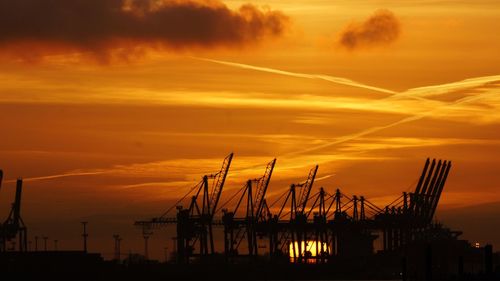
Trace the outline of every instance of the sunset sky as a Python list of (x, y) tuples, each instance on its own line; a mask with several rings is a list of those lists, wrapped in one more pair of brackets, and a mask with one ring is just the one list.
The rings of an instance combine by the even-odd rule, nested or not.
[[(23, 217), (29, 228), (29, 234), (58, 239), (62, 249), (80, 248), (80, 221), (89, 220), (91, 250), (109, 253), (113, 250), (112, 234), (119, 233), (124, 237), (123, 251), (142, 252), (142, 237), (132, 224), (136, 220), (160, 215), (205, 174), (218, 171), (224, 157), (232, 151), (235, 155), (222, 200), (242, 186), (246, 179), (261, 176), (268, 161), (278, 158), (268, 195), (274, 199), (292, 183), (302, 181), (311, 167), (319, 163), (317, 188), (323, 186), (330, 191), (338, 187), (346, 194), (362, 195), (381, 206), (413, 188), (427, 157), (451, 160), (453, 165), (438, 211), (438, 217), (465, 231), (464, 238), (500, 246), (500, 228), (483, 233), (478, 228), (500, 224), (500, 2), (492, 0), (461, 1), (445, 0), (374, 1), (370, 0), (254, 0), (247, 1), (217, 0), (54, 0), (0, 0), (0, 169), (4, 169), (5, 179), (0, 194), (0, 215), (7, 217), (17, 176), (25, 179)], [(168, 236), (159, 232), (152, 239), (154, 257), (161, 258), (164, 246), (172, 247)], [(493, 221), (479, 220), (464, 209), (485, 210)]]

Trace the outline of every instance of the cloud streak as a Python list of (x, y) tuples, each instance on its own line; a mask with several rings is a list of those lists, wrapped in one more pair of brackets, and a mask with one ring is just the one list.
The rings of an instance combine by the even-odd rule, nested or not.
[(183, 0), (173, 1), (151, 0), (53, 0), (49, 2), (42, 0), (0, 0), (0, 47), (14, 55), (28, 57), (73, 52), (85, 52), (104, 57), (113, 51), (124, 49), (128, 52), (145, 45), (173, 50), (225, 47), (241, 47), (259, 42), (270, 37), (278, 37), (284, 34), (288, 26), (289, 18), (281, 12), (258, 8), (250, 4), (243, 5), (237, 10), (232, 10), (218, 0)]
[(370, 17), (365, 21), (361, 23), (353, 23), (348, 26), (342, 31), (338, 44), (343, 47), (352, 50), (370, 47), (387, 45), (394, 42), (399, 38), (400, 32), (400, 23), (396, 16), (389, 10), (381, 9), (383, 10), (378, 10)]
[[(395, 122), (380, 126), (376, 126), (351, 134), (345, 135), (333, 141), (301, 150), (287, 153), (281, 156), (289, 156), (298, 155), (315, 151), (350, 141), (387, 129), (403, 124), (419, 120), (444, 110), (453, 110), (463, 105), (490, 98), (494, 98), (498, 96), (498, 91), (492, 90), (482, 93), (470, 96), (463, 97), (452, 102), (440, 102), (425, 98), (428, 96), (435, 96), (463, 90), (473, 89), (477, 89), (500, 81), (500, 75), (487, 76), (471, 78), (455, 82), (437, 85), (412, 88), (402, 92), (397, 92), (384, 89), (378, 92), (390, 93), (390, 96), (378, 100), (380, 101), (397, 98), (405, 98), (416, 99), (422, 101), (432, 102), (434, 106), (417, 112)], [(207, 59), (203, 60), (235, 67), (279, 74), (302, 78), (315, 79), (318, 77), (330, 77), (326, 75), (318, 75), (301, 73), (297, 73), (236, 63)], [(365, 88), (369, 88), (380, 89), (380, 88), (369, 86), (356, 82), (348, 84), (351, 86)], [(335, 83), (335, 81), (326, 80)]]
[(487, 76), (470, 78), (459, 81), (443, 84), (412, 88), (407, 90), (400, 95), (412, 96), (431, 97), (441, 95), (453, 92), (463, 90), (485, 86), (489, 84), (500, 82), (500, 75), (493, 75), (491, 76)]
[(498, 95), (498, 91), (491, 91), (483, 93), (477, 95), (465, 97), (444, 105), (438, 106), (431, 110), (417, 113), (417, 114), (406, 117), (395, 122), (380, 126), (373, 127), (351, 134), (343, 136), (332, 142), (326, 143), (321, 145), (310, 147), (306, 149), (298, 151), (290, 152), (285, 155), (291, 155), (302, 154), (311, 152), (326, 148), (339, 144), (350, 141), (355, 140), (361, 137), (365, 136), (387, 129), (403, 124), (415, 121), (422, 119), (431, 115), (437, 111), (443, 110), (452, 109), (460, 105), (474, 102), (479, 100)]
[[(331, 140), (325, 140), (319, 145), (313, 145), (308, 148), (282, 154), (277, 156), (287, 159), (290, 164), (286, 169), (294, 169), (300, 167), (290, 163), (311, 163), (305, 160), (322, 163), (330, 162), (339, 157), (347, 157), (353, 153), (373, 149), (368, 146), (348, 149), (336, 155), (326, 154), (319, 154), (325, 156), (318, 160), (318, 154), (305, 156), (305, 154), (327, 148), (350, 141), (387, 129), (403, 124), (419, 120), (437, 114), (441, 114), (445, 111), (453, 111), (461, 108), (465, 105), (482, 100), (492, 100), (498, 97), (498, 90), (494, 84), (500, 76), (492, 76), (472, 78), (456, 82), (410, 89), (404, 92), (396, 93), (383, 99), (399, 96), (404, 97), (432, 96), (444, 93), (459, 91), (466, 89), (476, 89), (474, 95), (464, 97), (451, 102), (447, 102), (425, 99), (434, 103), (418, 108), (414, 110), (404, 112), (410, 115), (392, 123), (369, 128)], [(76, 171), (55, 175), (31, 178), (26, 180), (47, 180), (75, 176), (91, 175), (107, 173), (117, 175), (127, 175), (156, 176), (163, 173), (166, 167), (175, 166), (185, 176), (182, 181), (189, 181), (199, 176), (189, 172), (192, 165), (209, 167), (214, 164), (214, 159), (207, 159), (207, 163), (202, 163), (198, 160), (194, 163), (189, 162), (187, 166), (179, 167), (177, 161), (158, 162), (125, 166), (116, 166), (107, 170)], [(249, 176), (260, 170), (262, 165), (255, 165), (255, 163), (264, 162), (264, 160), (255, 158), (248, 158), (232, 170)], [(235, 67), (243, 67), (249, 69), (287, 75), (291, 73), (258, 67), (251, 67), (234, 63), (222, 62), (224, 64)], [(309, 75), (301, 76), (291, 72), (292, 76), (311, 79)], [(246, 102), (246, 97), (240, 99)], [(220, 61), (206, 60), (219, 63)], [(267, 103), (263, 99), (260, 103)]]

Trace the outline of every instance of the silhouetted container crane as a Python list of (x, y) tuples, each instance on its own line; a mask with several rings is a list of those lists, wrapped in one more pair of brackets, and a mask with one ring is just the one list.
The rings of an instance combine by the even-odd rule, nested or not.
[[(27, 232), (27, 228), (21, 216), (21, 203), (23, 182), (21, 178), (16, 181), (16, 189), (14, 202), (12, 204), (11, 210), (9, 214), (7, 219), (3, 222), (0, 228), (0, 251), (6, 252), (7, 248), (7, 243), (17, 238), (18, 238), (18, 250), (24, 252), (28, 250)], [(0, 186), (1, 188), (3, 177), (3, 171), (0, 170)]]
[(383, 234), (383, 248), (387, 251), (391, 251), (399, 248), (413, 241), (421, 239), (431, 239), (432, 237), (430, 228), (433, 226), (432, 221), (434, 215), (442, 192), (449, 173), (451, 168), (451, 161), (434, 160), (427, 159), (417, 184), (413, 193), (405, 193), (393, 202), (385, 207), (383, 212), (380, 212), (375, 218), (378, 227), (382, 228)]
[[(204, 175), (201, 181), (186, 194), (178, 203), (179, 203), (195, 190), (195, 195), (191, 197), (189, 208), (185, 209), (181, 206), (176, 206), (178, 211), (176, 218), (169, 218), (165, 216), (173, 209), (171, 208), (160, 217), (147, 221), (139, 221), (134, 224), (140, 226), (144, 229), (150, 229), (168, 224), (177, 224), (177, 257), (179, 263), (188, 263), (192, 256), (204, 257), (215, 254), (214, 238), (213, 234), (214, 216), (233, 157), (233, 153), (230, 153), (224, 160), (220, 171), (214, 174)], [(198, 253), (195, 252), (198, 247)]]
[[(266, 165), (265, 173), (262, 177), (248, 180), (242, 189), (235, 194), (232, 199), (241, 193), (239, 198), (233, 211), (223, 210), (222, 222), (224, 226), (224, 249), (227, 259), (237, 256), (243, 256), (239, 248), (245, 237), (247, 242), (248, 256), (258, 256), (258, 235), (263, 232), (260, 226), (268, 219), (267, 215), (269, 212), (265, 197), (276, 161), (276, 158)], [(246, 206), (245, 216), (241, 217), (237, 217), (238, 212), (242, 204)]]
[[(187, 210), (177, 205), (177, 215), (173, 218), (166, 215), (176, 206), (172, 206), (163, 216), (147, 221), (135, 222), (139, 226), (148, 229), (174, 223), (177, 227), (177, 259), (179, 263), (188, 263), (193, 256), (202, 259), (215, 254), (213, 226), (224, 226), (224, 255), (226, 261), (235, 262), (242, 260), (254, 260), (259, 254), (259, 241), (267, 239), (269, 247), (268, 256), (270, 260), (300, 263), (325, 263), (342, 258), (368, 257), (374, 254), (374, 242), (382, 232), (383, 252), (392, 252), (399, 251), (414, 241), (429, 241), (439, 236), (456, 239), (460, 233), (444, 230), (431, 222), (451, 166), (451, 162), (427, 159), (414, 192), (404, 193), (389, 205), (380, 208), (371, 202), (364, 196), (355, 195), (349, 196), (337, 189), (331, 194), (322, 186), (318, 192), (313, 194), (312, 189), (318, 170), (317, 165), (312, 168), (304, 182), (294, 184), (272, 203), (268, 206), (266, 196), (276, 159), (268, 163), (262, 177), (248, 180), (231, 198), (217, 207), (233, 155), (231, 154), (225, 158), (220, 171), (216, 174), (203, 176), (201, 181), (188, 192), (176, 205), (194, 192)], [(235, 207), (231, 211), (225, 208), (230, 202)], [(220, 210), (222, 210), (222, 220), (215, 219)], [(208, 180), (213, 180), (211, 190)]]

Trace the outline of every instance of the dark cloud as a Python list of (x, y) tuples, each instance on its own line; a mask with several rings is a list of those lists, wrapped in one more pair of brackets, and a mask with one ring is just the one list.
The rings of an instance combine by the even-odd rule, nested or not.
[(400, 34), (400, 23), (396, 16), (390, 10), (377, 10), (372, 16), (362, 23), (354, 23), (345, 28), (340, 37), (339, 44), (344, 47), (351, 50), (365, 47), (369, 47), (389, 44), (397, 40)]
[(288, 19), (282, 12), (260, 9), (250, 4), (244, 5), (237, 10), (232, 10), (217, 0), (11, 0), (0, 0), (0, 47), (29, 56), (31, 52), (52, 53), (59, 53), (71, 50), (86, 51), (92, 53), (103, 53), (122, 48), (128, 49), (141, 45), (164, 47), (171, 49), (184, 49), (226, 47), (239, 47), (258, 42), (269, 37), (278, 37), (284, 33), (288, 24)]

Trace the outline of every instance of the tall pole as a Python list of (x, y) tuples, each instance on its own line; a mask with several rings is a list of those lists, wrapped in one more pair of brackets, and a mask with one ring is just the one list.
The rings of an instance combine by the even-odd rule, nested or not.
[(145, 245), (144, 244), (145, 248), (144, 251), (145, 259), (148, 260), (149, 260), (148, 244), (149, 237), (148, 235), (144, 235), (144, 239)]
[(179, 238), (175, 237), (172, 237), (173, 245), (173, 249), (174, 253), (178, 254), (177, 253), (178, 249), (177, 248), (177, 239)]
[(87, 240), (88, 236), (87, 229), (87, 223), (89, 222), (83, 221), (85, 222), (81, 222), (81, 223), (83, 227), (83, 235), (82, 233), (83, 241), (83, 249), (86, 254), (87, 252)]
[(142, 230), (144, 241), (144, 255), (146, 260), (149, 260), (149, 255), (148, 242), (150, 237), (153, 233), (149, 228), (148, 226), (144, 226)]
[(113, 236), (115, 243), (115, 260), (120, 261), (120, 255), (121, 257), (120, 248), (121, 247), (120, 243), (122, 239), (119, 235), (115, 234)]
[(35, 251), (38, 251), (38, 238), (40, 237), (36, 236), (35, 237)]
[(119, 261), (121, 258), (121, 242), (122, 238), (119, 238), (118, 241), (118, 250), (117, 255)]
[(47, 251), (47, 241), (48, 237), (44, 236), (45, 237), (42, 237), (44, 241), (44, 251)]

